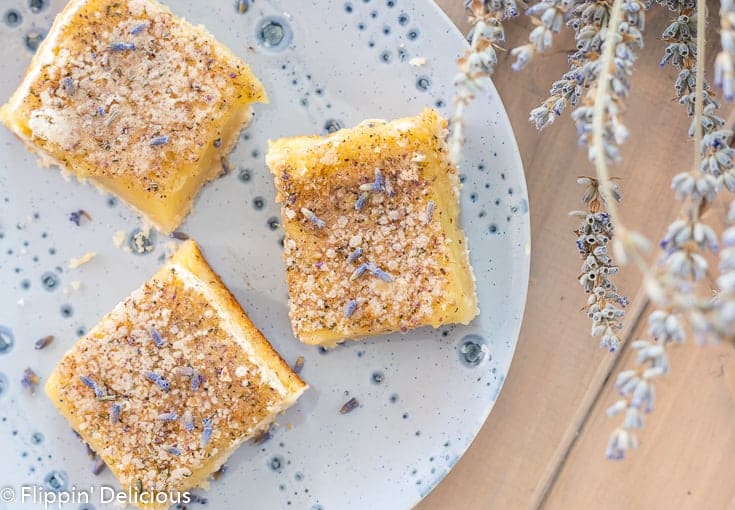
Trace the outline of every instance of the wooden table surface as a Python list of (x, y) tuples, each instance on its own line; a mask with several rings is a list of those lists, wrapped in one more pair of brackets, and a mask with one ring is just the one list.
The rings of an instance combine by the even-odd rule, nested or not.
[[(494, 82), (508, 112), (521, 152), (529, 188), (533, 247), (528, 302), (514, 361), (498, 402), (470, 449), (442, 483), (416, 509), (421, 510), (463, 509), (572, 508), (718, 509), (735, 507), (735, 357), (731, 346), (698, 347), (692, 342), (671, 350), (672, 375), (659, 383), (656, 407), (640, 435), (641, 447), (623, 462), (606, 461), (604, 455), (607, 437), (618, 422), (605, 416), (605, 409), (617, 399), (611, 385), (618, 370), (633, 363), (627, 345), (614, 354), (603, 351), (589, 335), (590, 323), (580, 310), (585, 299), (576, 280), (580, 264), (571, 230), (576, 226), (566, 213), (581, 206), (576, 177), (592, 172), (583, 150), (577, 149), (575, 127), (567, 114), (540, 134), (528, 121), (528, 112), (546, 97), (550, 84), (567, 69), (566, 56), (574, 44), (568, 29), (559, 36), (551, 53), (520, 73), (510, 70), (511, 55), (501, 52)], [(653, 239), (660, 239), (665, 228), (679, 209), (670, 192), (670, 177), (690, 165), (693, 150), (686, 135), (690, 120), (673, 96), (674, 69), (657, 67), (665, 44), (659, 38), (671, 15), (658, 5), (649, 11), (646, 24), (647, 44), (640, 54), (632, 84), (633, 90), (624, 119), (632, 134), (623, 149), (623, 163), (612, 169), (622, 180), (624, 220)], [(645, 333), (647, 303), (641, 291), (639, 273), (630, 266), (617, 279), (623, 292), (631, 298), (624, 333), (626, 341)], [(532, 25), (525, 16), (506, 25), (507, 49), (525, 42)], [(718, 3), (712, 1), (706, 71), (711, 75), (713, 58), (719, 44)], [(467, 26), (461, 0), (436, 0), (464, 32)], [(710, 210), (711, 221), (722, 221), (725, 205)]]

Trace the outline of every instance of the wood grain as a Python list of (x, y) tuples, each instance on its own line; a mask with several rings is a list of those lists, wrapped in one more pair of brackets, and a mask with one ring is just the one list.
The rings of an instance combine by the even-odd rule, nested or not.
[[(604, 389), (545, 502), (544, 508), (562, 509), (591, 507), (602, 508), (690, 509), (722, 509), (735, 507), (735, 485), (731, 482), (735, 469), (735, 435), (732, 430), (735, 419), (735, 356), (731, 346), (710, 346), (702, 348), (692, 344), (671, 348), (672, 375), (657, 385), (657, 402), (654, 412), (646, 418), (646, 426), (640, 435), (641, 447), (623, 462), (609, 462), (602, 459), (608, 434), (619, 421), (606, 418), (605, 409), (617, 399), (612, 387), (615, 378), (610, 378)], [(621, 361), (624, 366), (632, 366), (632, 350), (628, 350)], [(641, 322), (635, 336), (644, 336), (646, 324)]]
[[(611, 464), (603, 459), (605, 438), (615, 423), (602, 417), (613, 396), (605, 383), (619, 355), (604, 353), (589, 335), (589, 323), (579, 310), (585, 301), (576, 280), (580, 265), (571, 232), (574, 227), (566, 212), (580, 206), (580, 190), (573, 184), (577, 176), (592, 173), (584, 152), (576, 147), (574, 126), (567, 113), (541, 134), (527, 122), (528, 111), (546, 97), (550, 84), (567, 69), (566, 55), (574, 46), (569, 32), (558, 37), (553, 52), (520, 74), (510, 71), (510, 55), (502, 53), (494, 81), (507, 109), (520, 147), (529, 187), (533, 246), (528, 304), (514, 361), (497, 405), (470, 449), (444, 481), (418, 506), (418, 510), (509, 508), (534, 508), (543, 502), (554, 508), (588, 507), (591, 503), (600, 508), (635, 507), (656, 507), (657, 501), (673, 502), (688, 478), (698, 482), (689, 500), (694, 505), (732, 503), (733, 490), (722, 496), (695, 492), (714, 490), (735, 467), (725, 452), (733, 453), (733, 435), (726, 432), (732, 424), (735, 363), (720, 350), (675, 354), (676, 377), (661, 388), (662, 399), (643, 438), (644, 446), (634, 457), (638, 477), (625, 474), (626, 464)], [(633, 82), (633, 92), (625, 118), (632, 137), (623, 149), (624, 164), (612, 169), (622, 179), (624, 220), (655, 240), (679, 209), (669, 191), (670, 177), (691, 162), (692, 147), (686, 136), (689, 121), (673, 96), (674, 71), (656, 66), (664, 46), (658, 39), (670, 16), (663, 8), (653, 8), (647, 17), (648, 46), (642, 51)], [(628, 267), (618, 279), (623, 292), (634, 298), (628, 310), (628, 331), (632, 331), (646, 304), (636, 270)], [(522, 44), (532, 27), (525, 17), (508, 25), (506, 30), (507, 48)], [(441, 0), (437, 3), (457, 22), (463, 23), (462, 0)], [(687, 382), (687, 377), (721, 370), (724, 374), (701, 386)], [(687, 445), (688, 427), (718, 439)], [(671, 467), (677, 469), (673, 481), (664, 483)], [(629, 363), (627, 350), (622, 349), (623, 363)], [(718, 10), (713, 2), (709, 12)], [(621, 489), (628, 495), (620, 499)]]

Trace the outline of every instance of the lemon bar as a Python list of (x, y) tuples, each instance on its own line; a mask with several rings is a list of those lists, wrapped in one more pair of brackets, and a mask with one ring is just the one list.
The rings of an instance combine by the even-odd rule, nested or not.
[(324, 137), (311, 136), (282, 139), (270, 142), (267, 161), (276, 183), (277, 199), (282, 205), (282, 222), (285, 230), (284, 255), (290, 300), (290, 316), (295, 334), (303, 343), (332, 346), (341, 341), (429, 325), (436, 327), (450, 323), (468, 324), (478, 313), (474, 276), (469, 262), (467, 242), (459, 221), (459, 181), (456, 168), (449, 162), (444, 141), (447, 122), (434, 110), (427, 109), (416, 117), (391, 121), (367, 120), (352, 129), (344, 129)]
[(241, 443), (265, 430), (278, 414), (294, 403), (307, 387), (273, 349), (206, 262), (194, 241), (186, 241), (155, 275), (116, 307), (70, 349), (54, 369), (45, 386), (47, 394), (70, 424), (111, 469), (126, 492), (134, 495), (141, 508), (166, 508), (155, 501), (204, 484)]
[(251, 103), (268, 101), (263, 86), (243, 61), (218, 42), (204, 28), (191, 25), (154, 0), (72, 0), (57, 17), (48, 35), (37, 51), (19, 88), (0, 110), (0, 120), (39, 156), (43, 165), (54, 165), (120, 197), (162, 231), (169, 232), (175, 229), (191, 209), (194, 198), (203, 185), (222, 172), (222, 161), (232, 149), (242, 129), (252, 116)]

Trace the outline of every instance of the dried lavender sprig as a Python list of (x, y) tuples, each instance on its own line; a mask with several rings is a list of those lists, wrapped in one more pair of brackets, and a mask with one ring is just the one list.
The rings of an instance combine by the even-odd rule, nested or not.
[(169, 136), (165, 135), (161, 135), (163, 136), (154, 137), (154, 138), (150, 140), (149, 145), (152, 147), (160, 146), (168, 144), (169, 140)]
[[(640, 340), (633, 343), (632, 347), (637, 350), (636, 369), (623, 371), (618, 375), (616, 386), (623, 397), (607, 410), (611, 416), (625, 411), (624, 421), (610, 436), (606, 455), (612, 459), (622, 459), (626, 451), (637, 448), (638, 443), (635, 431), (643, 427), (641, 408), (646, 412), (652, 411), (655, 398), (654, 380), (668, 372), (669, 368), (666, 346), (673, 342), (682, 343), (687, 338), (681, 321), (688, 318), (694, 332), (704, 333), (711, 327), (698, 308), (698, 300), (694, 295), (694, 284), (706, 276), (707, 260), (698, 252), (717, 249), (713, 230), (699, 221), (702, 205), (711, 199), (704, 192), (696, 197), (690, 193), (691, 200), (685, 201), (686, 219), (675, 221), (669, 228), (661, 244), (664, 254), (664, 264), (659, 271), (655, 291), (648, 290), (651, 298), (661, 306), (648, 317), (649, 324), (648, 333), (655, 341)], [(692, 37), (696, 42), (694, 63), (669, 50), (664, 63), (668, 62), (684, 71), (691, 71), (692, 65), (696, 66), (694, 85), (693, 129), (695, 158), (692, 174), (703, 173), (701, 144), (707, 124), (703, 122), (707, 94), (702, 65), (705, 48), (705, 0), (697, 0), (697, 9), (685, 18), (679, 17), (665, 30), (664, 37), (671, 43), (690, 47)], [(677, 81), (677, 91), (691, 86), (690, 76), (681, 76)], [(677, 197), (681, 199), (688, 198), (687, 194), (677, 191), (677, 181), (681, 187), (681, 177), (675, 176), (673, 182)], [(689, 23), (691, 15), (696, 17), (696, 25), (693, 30)], [(675, 0), (671, 0), (674, 8), (682, 8)], [(683, 46), (676, 46), (678, 52)]]
[(151, 371), (144, 373), (144, 376), (149, 380), (159, 386), (163, 391), (168, 392), (170, 389), (170, 385), (161, 375)]
[(735, 201), (731, 203), (728, 218), (729, 227), (722, 232), (721, 239), (722, 249), (719, 254), (719, 266), (720, 272), (717, 282), (717, 298), (702, 303), (690, 322), (695, 336), (700, 344), (708, 340), (722, 341), (727, 340), (732, 342), (735, 338)]
[(149, 333), (156, 347), (162, 347), (165, 343), (160, 334), (155, 328), (151, 326), (149, 329)]
[[(574, 211), (569, 214), (580, 220), (580, 226), (575, 230), (577, 247), (583, 262), (579, 282), (588, 296), (586, 313), (592, 321), (591, 336), (600, 338), (600, 346), (615, 352), (620, 341), (618, 331), (622, 329), (622, 320), (628, 301), (626, 297), (618, 293), (617, 289), (610, 277), (619, 272), (619, 267), (614, 264), (608, 252), (608, 246), (613, 236), (614, 228), (609, 215), (601, 209), (604, 204), (600, 197), (598, 180), (590, 177), (581, 177), (576, 181), (585, 187), (583, 200), (589, 211)], [(615, 187), (615, 200), (621, 199)]]
[[(735, 152), (730, 146), (731, 130), (721, 129), (725, 121), (715, 114), (720, 105), (714, 98), (704, 77), (704, 67), (697, 65), (699, 58), (697, 40), (699, 18), (697, 10), (692, 11), (690, 6), (677, 3), (671, 6), (676, 15), (664, 31), (661, 39), (668, 42), (660, 65), (672, 65), (679, 72), (675, 84), (675, 90), (680, 103), (686, 107), (688, 115), (693, 118), (688, 135), (695, 138), (695, 165), (690, 170), (677, 174), (672, 181), (672, 186), (678, 199), (691, 198), (691, 209), (686, 215), (694, 224), (704, 202), (712, 202), (721, 188), (726, 187), (731, 191), (735, 191), (735, 173), (733, 169), (733, 159)], [(697, 92), (697, 84), (701, 84), (701, 90)]]
[(627, 451), (638, 447), (636, 431), (644, 426), (643, 413), (651, 413), (655, 402), (655, 391), (654, 380), (668, 372), (669, 362), (665, 347), (668, 343), (675, 342), (680, 343), (684, 341), (685, 335), (679, 316), (664, 310), (656, 310), (649, 315), (648, 333), (655, 341), (637, 340), (630, 345), (636, 352), (636, 368), (623, 371), (618, 374), (615, 385), (622, 398), (608, 408), (607, 415), (614, 416), (624, 412), (624, 419), (620, 426), (612, 432), (607, 446), (606, 455), (609, 459), (618, 460), (622, 459)]
[(352, 252), (350, 254), (347, 259), (348, 264), (349, 263), (353, 263), (362, 255), (363, 251), (362, 247), (358, 247)]
[(114, 42), (110, 44), (109, 50), (115, 52), (133, 51), (137, 48), (134, 43), (126, 42)]
[(568, 11), (568, 18), (567, 25), (574, 30), (576, 51), (569, 58), (570, 70), (558, 80), (552, 84), (549, 97), (540, 105), (530, 112), (529, 120), (540, 130), (554, 122), (555, 118), (561, 115), (569, 104), (575, 108), (582, 97), (584, 88), (589, 87), (597, 78), (598, 71), (597, 67), (602, 45), (602, 30), (608, 23), (611, 5), (593, 0), (577, 0), (574, 7)]
[(186, 410), (184, 413), (182, 418), (184, 423), (185, 429), (188, 431), (192, 431), (195, 427), (193, 414), (191, 410)]
[(358, 306), (358, 301), (354, 299), (352, 299), (345, 305), (344, 310), (344, 317), (349, 318), (353, 315), (356, 310)]
[(168, 453), (173, 455), (178, 456), (181, 454), (180, 450), (174, 446), (166, 446), (164, 449), (164, 451)]
[(109, 417), (110, 415), (110, 422), (115, 423), (119, 422), (120, 418), (121, 410), (121, 404), (117, 403), (113, 403), (110, 409)]
[(720, 5), (720, 28), (721, 50), (718, 54), (715, 61), (715, 73), (714, 82), (716, 86), (722, 89), (726, 100), (731, 101), (735, 98), (735, 0), (721, 0)]
[(530, 17), (535, 26), (529, 35), (529, 43), (511, 49), (511, 55), (515, 56), (516, 60), (512, 65), (513, 70), (518, 71), (526, 67), (536, 55), (547, 51), (552, 47), (554, 34), (559, 33), (564, 24), (567, 13), (574, 4), (574, 0), (542, 0), (526, 10), (525, 14)]
[(172, 422), (177, 420), (179, 415), (175, 412), (166, 412), (164, 413), (159, 414), (158, 418), (160, 421), (167, 422)]
[(321, 219), (312, 211), (309, 209), (302, 207), (301, 210), (302, 214), (318, 228), (321, 229), (325, 227), (326, 223)]
[(473, 100), (477, 92), (485, 89), (497, 63), (496, 47), (504, 43), (505, 37), (502, 22), (519, 14), (516, 0), (466, 0), (465, 5), (470, 13), (470, 21), (473, 26), (468, 36), (470, 47), (458, 61), (459, 71), (454, 80), (456, 94), (454, 98), (455, 110), (449, 122), (449, 136), (447, 141), (449, 157), (454, 164), (458, 164), (464, 142), (464, 119), (466, 108)]
[(202, 425), (203, 429), (200, 438), (200, 444), (202, 448), (208, 445), (211, 439), (212, 429), (212, 418), (202, 418)]
[(102, 398), (105, 394), (104, 390), (97, 384), (94, 380), (87, 376), (80, 376), (80, 379), (84, 385), (88, 387), (94, 391), (96, 398)]

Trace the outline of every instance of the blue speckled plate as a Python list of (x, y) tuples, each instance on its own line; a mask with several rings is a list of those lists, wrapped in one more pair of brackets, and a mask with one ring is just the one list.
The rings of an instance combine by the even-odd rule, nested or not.
[[(482, 313), (470, 326), (419, 330), (406, 335), (391, 335), (345, 345), (327, 353), (297, 343), (289, 326), (274, 186), (263, 159), (267, 138), (324, 132), (368, 118), (410, 116), (431, 105), (449, 114), (455, 58), (465, 46), (461, 34), (430, 0), (251, 0), (245, 13), (239, 14), (233, 0), (167, 0), (175, 12), (203, 25), (247, 60), (266, 85), (272, 104), (256, 106), (256, 116), (231, 158), (232, 172), (204, 188), (189, 219), (180, 228), (199, 241), (211, 263), (257, 324), (289, 363), (304, 355), (303, 376), (312, 387), (297, 405), (280, 418), (272, 439), (261, 445), (244, 444), (228, 461), (229, 470), (204, 493), (210, 508), (406, 509), (415, 504), (443, 478), (469, 445), (498, 398), (514, 352), (526, 294), (530, 253), (528, 204), (520, 157), (508, 119), (495, 90), (480, 98), (469, 119), (466, 159), (463, 166), (462, 221), (468, 234)], [(23, 485), (87, 488), (116, 484), (108, 471), (94, 477), (86, 451), (42, 392), (32, 395), (20, 384), (24, 369), (29, 366), (43, 378), (80, 335), (157, 269), (171, 240), (157, 236), (147, 254), (135, 255), (119, 248), (111, 239), (116, 232), (133, 233), (140, 221), (123, 205), (85, 185), (65, 181), (58, 171), (39, 169), (33, 156), (5, 129), (0, 129), (0, 456), (0, 486), (19, 491)], [(3, 63), (0, 96), (4, 102), (18, 84), (37, 44), (64, 0), (3, 0), (0, 15), (0, 53)], [(67, 269), (68, 260), (89, 251), (98, 252), (95, 260), (75, 270)], [(69, 213), (83, 208), (92, 216), (78, 226), (69, 220)], [(35, 340), (51, 333), (57, 339), (43, 350), (34, 350)], [(354, 395), (361, 407), (341, 416), (339, 408)], [(0, 502), (0, 508), (41, 508), (41, 504), (23, 504)], [(427, 59), (420, 67), (409, 62), (417, 56)], [(96, 490), (90, 502), (101, 509)], [(64, 508), (84, 508), (77, 502)]]

